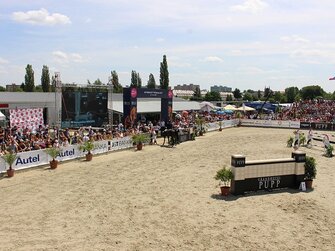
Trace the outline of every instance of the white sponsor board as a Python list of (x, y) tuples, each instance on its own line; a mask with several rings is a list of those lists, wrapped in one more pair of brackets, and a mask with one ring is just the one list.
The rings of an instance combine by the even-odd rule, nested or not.
[[(52, 158), (43, 150), (37, 150), (35, 151), (24, 152), (16, 154), (18, 157), (16, 161), (13, 165), (13, 169), (18, 170), (33, 167), (44, 165), (48, 164)], [(126, 138), (116, 139), (109, 141), (106, 140), (94, 142), (95, 148), (91, 153), (96, 154), (104, 153), (110, 151), (115, 151), (119, 150), (133, 147), (133, 143), (131, 137), (124, 137)], [(85, 153), (79, 149), (80, 145), (70, 145), (66, 147), (62, 147), (60, 154), (56, 158), (56, 160), (63, 161), (83, 157), (87, 153)], [(0, 159), (0, 173), (5, 172), (8, 167), (5, 162), (1, 157)]]
[(243, 126), (247, 126), (266, 127), (287, 128), (294, 128), (299, 129), (300, 127), (300, 121), (291, 121), (273, 120), (263, 120), (245, 119), (241, 119), (241, 125)]
[(110, 141), (109, 150), (109, 151), (113, 151), (120, 150), (133, 147), (133, 142), (131, 138), (132, 137), (123, 137), (125, 138), (117, 139)]
[[(236, 126), (238, 124), (238, 120), (236, 119), (232, 119), (234, 120), (222, 120), (221, 123), (221, 128), (227, 128)], [(213, 123), (208, 123), (206, 124), (207, 128), (208, 133), (209, 132), (212, 131), (219, 130), (220, 126), (220, 122), (211, 122)]]
[(91, 152), (94, 154), (99, 154), (108, 152), (108, 145), (109, 145), (107, 140), (103, 140), (101, 141), (95, 141), (94, 144), (94, 150)]

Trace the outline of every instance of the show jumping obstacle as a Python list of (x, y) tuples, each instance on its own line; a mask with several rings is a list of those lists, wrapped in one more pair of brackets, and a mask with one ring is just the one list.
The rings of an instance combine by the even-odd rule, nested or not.
[(299, 188), (300, 183), (304, 180), (305, 167), (304, 166), (306, 159), (306, 154), (300, 151), (295, 151), (290, 158), (263, 160), (246, 161), (246, 157), (242, 155), (232, 155), (231, 160), (232, 169), (234, 177), (231, 183), (231, 193), (235, 195), (239, 195), (249, 191), (270, 190), (284, 188)]

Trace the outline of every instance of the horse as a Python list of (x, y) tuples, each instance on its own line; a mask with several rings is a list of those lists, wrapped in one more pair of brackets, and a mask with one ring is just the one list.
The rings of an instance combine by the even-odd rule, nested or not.
[(166, 137), (168, 140), (168, 145), (173, 147), (175, 145), (178, 143), (178, 130), (174, 129), (166, 129), (163, 131), (161, 131), (161, 135), (164, 139), (162, 146), (166, 145), (165, 144)]

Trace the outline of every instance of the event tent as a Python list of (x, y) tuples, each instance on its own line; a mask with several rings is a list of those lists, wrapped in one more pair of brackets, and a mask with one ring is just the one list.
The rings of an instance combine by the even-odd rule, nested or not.
[(6, 119), (5, 115), (4, 114), (0, 112), (0, 121), (2, 121)]
[(243, 111), (255, 111), (255, 109), (251, 107), (247, 106), (243, 105), (245, 106), (242, 106), (236, 109), (236, 110)]
[(222, 109), (227, 110), (235, 111), (237, 108), (235, 106), (231, 105), (227, 105)]

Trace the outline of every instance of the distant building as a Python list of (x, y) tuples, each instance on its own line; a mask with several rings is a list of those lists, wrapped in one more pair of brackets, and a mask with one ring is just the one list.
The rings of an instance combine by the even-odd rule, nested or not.
[(176, 85), (174, 88), (174, 90), (178, 90), (191, 91), (195, 91), (197, 87), (198, 88), (200, 89), (200, 86), (199, 85), (189, 84), (188, 85), (184, 84), (182, 85)]
[(232, 92), (232, 88), (230, 87), (225, 86), (221, 86), (213, 85), (215, 86), (211, 86), (210, 89), (211, 92), (219, 92), (228, 93)]
[(200, 89), (200, 87), (199, 85), (189, 84), (184, 84), (182, 85), (176, 85), (173, 90), (174, 95), (178, 97), (192, 97), (194, 95), (194, 91), (198, 88)]
[(9, 92), (13, 92), (17, 91), (20, 87), (20, 86), (14, 83), (12, 83), (14, 84), (6, 85), (6, 91)]

